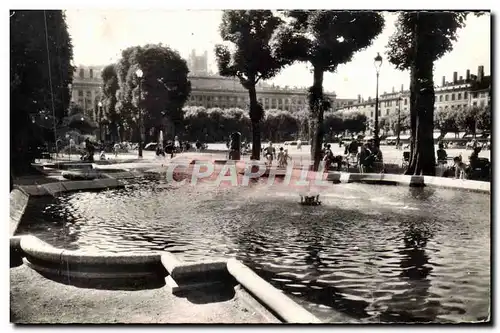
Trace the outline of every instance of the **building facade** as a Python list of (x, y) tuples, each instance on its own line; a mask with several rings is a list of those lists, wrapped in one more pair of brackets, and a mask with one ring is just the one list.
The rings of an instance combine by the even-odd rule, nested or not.
[(96, 107), (101, 95), (102, 83), (101, 72), (104, 66), (83, 66), (79, 65), (75, 70), (73, 78), (73, 82), (70, 87), (71, 95), (71, 101), (83, 108), (85, 115), (95, 121), (97, 120)]
[[(189, 79), (191, 83), (192, 90), (190, 96), (186, 102), (186, 106), (202, 106), (206, 108), (218, 107), (223, 108), (247, 108), (249, 103), (248, 91), (244, 89), (238, 79), (224, 77), (208, 72), (208, 58), (207, 52), (200, 56), (193, 51), (189, 57), (187, 62), (190, 69)], [(101, 70), (105, 66), (78, 66), (75, 71), (73, 83), (71, 89), (72, 102), (80, 105), (88, 116), (95, 120), (97, 116), (97, 104), (100, 97), (102, 86)], [(263, 82), (259, 82), (256, 87), (258, 99), (265, 109), (279, 109), (294, 112), (307, 108), (307, 89), (295, 87), (280, 87)], [(337, 101), (335, 93), (331, 92), (324, 93), (332, 102), (333, 109), (337, 108), (339, 104), (345, 106), (356, 101), (346, 99)]]
[[(480, 107), (491, 104), (491, 76), (484, 76), (484, 66), (479, 66), (477, 75), (471, 75), (469, 70), (466, 71), (465, 78), (461, 76), (459, 78), (457, 72), (453, 72), (453, 79), (447, 82), (445, 76), (442, 77), (440, 86), (435, 87), (435, 111), (450, 109), (460, 109), (468, 107)], [(379, 118), (384, 117), (397, 112), (408, 112), (410, 107), (409, 104), (410, 91), (405, 89), (401, 84), (401, 88), (398, 92), (393, 88), (391, 93), (384, 92), (379, 97)], [(345, 107), (338, 108), (339, 111), (350, 112), (359, 112), (365, 115), (370, 123), (373, 124), (375, 115), (375, 99), (370, 97), (365, 100), (359, 94), (357, 101)]]

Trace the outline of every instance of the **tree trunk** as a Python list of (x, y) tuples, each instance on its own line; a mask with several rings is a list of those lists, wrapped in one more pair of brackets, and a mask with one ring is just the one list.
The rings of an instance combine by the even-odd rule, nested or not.
[(321, 152), (323, 137), (323, 118), (324, 114), (323, 99), (323, 79), (324, 73), (323, 69), (315, 66), (314, 69), (314, 75), (313, 84), (309, 91), (310, 124), (310, 133), (312, 141), (311, 144), (311, 158), (314, 162), (313, 167), (314, 172), (318, 170), (321, 157)]
[[(433, 134), (434, 112), (434, 106), (435, 98), (434, 93), (433, 70), (433, 60), (426, 55), (423, 49), (425, 42), (418, 39), (425, 38), (425, 34), (417, 30), (416, 33), (415, 60), (411, 72), (411, 92), (413, 103), (411, 106), (411, 131), (412, 135), (411, 154), (409, 166), (406, 174), (435, 176), (435, 158)], [(417, 29), (421, 30), (426, 28), (418, 21), (417, 15)]]
[(250, 117), (252, 129), (252, 149), (251, 160), (260, 160), (261, 150), (261, 133), (260, 124), (263, 117), (263, 111), (262, 106), (258, 103), (256, 93), (255, 84), (248, 87), (249, 96), (250, 100)]

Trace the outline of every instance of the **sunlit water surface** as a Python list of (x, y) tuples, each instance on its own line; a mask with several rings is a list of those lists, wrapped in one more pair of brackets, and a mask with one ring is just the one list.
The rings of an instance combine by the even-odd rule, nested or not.
[(320, 190), (322, 206), (310, 207), (299, 205), (299, 190), (281, 185), (219, 188), (211, 184), (183, 185), (145, 181), (131, 184), (124, 189), (96, 193), (82, 192), (33, 201), (26, 210), (18, 234), (30, 233), (55, 246), (70, 249), (98, 249), (117, 252), (171, 251), (185, 260), (238, 258), (276, 287), (282, 290), (324, 321), (354, 320), (370, 322), (401, 322), (416, 321), (453, 322), (483, 320), (488, 317), (490, 300), (490, 196), (485, 194), (431, 188), (419, 189), (403, 187), (354, 184), (337, 184)]

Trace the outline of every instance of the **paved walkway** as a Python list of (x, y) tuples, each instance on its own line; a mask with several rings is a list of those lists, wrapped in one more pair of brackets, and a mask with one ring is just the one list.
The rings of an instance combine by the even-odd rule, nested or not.
[(239, 287), (235, 289), (192, 292), (182, 297), (175, 296), (164, 286), (158, 286), (140, 290), (109, 290), (81, 288), (55, 282), (43, 277), (38, 273), (24, 265), (10, 269), (10, 278), (11, 282), (10, 293), (10, 321), (14, 323), (27, 323), (31, 324), (44, 323), (56, 324), (65, 323), (133, 323), (137, 324), (164, 323), (264, 323), (279, 322), (264, 308)]

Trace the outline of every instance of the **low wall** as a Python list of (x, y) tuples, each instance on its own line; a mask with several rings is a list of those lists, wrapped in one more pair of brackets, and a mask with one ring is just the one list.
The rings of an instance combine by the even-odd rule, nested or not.
[(34, 236), (28, 235), (11, 237), (10, 245), (11, 251), (24, 258), (24, 263), (45, 276), (56, 277), (69, 280), (74, 279), (98, 280), (107, 279), (143, 279), (165, 277), (166, 283), (174, 293), (203, 288), (213, 288), (216, 284), (231, 287), (238, 283), (263, 305), (274, 313), (283, 321), (289, 323), (322, 323), (319, 319), (300, 306), (280, 291), (261, 278), (249, 268), (236, 260), (210, 262), (184, 263), (171, 253), (165, 252), (138, 254), (121, 254), (101, 252), (92, 253), (80, 251), (72, 251), (56, 248)]
[(85, 190), (101, 190), (113, 188), (119, 188), (124, 186), (120, 181), (114, 178), (103, 178), (101, 179), (90, 180), (74, 181), (67, 181), (57, 182), (40, 185), (33, 185), (19, 186), (19, 188), (30, 196), (39, 196), (54, 195), (66, 192), (69, 192)]
[(463, 190), (486, 193), (490, 193), (491, 184), (488, 182), (469, 180), (465, 180), (450, 178), (427, 176), (396, 175), (394, 174), (373, 174), (367, 173), (363, 174), (355, 173), (349, 173), (329, 172), (327, 179), (331, 181), (343, 183), (358, 183), (411, 186), (414, 187), (429, 186)]
[[(26, 264), (38, 272), (55, 277), (61, 277), (65, 279), (122, 279), (159, 278), (164, 270), (161, 264), (160, 255), (156, 253), (136, 254), (92, 253), (81, 251), (72, 251), (56, 248), (31, 235), (20, 236), (19, 245), (22, 255), (25, 259)], [(15, 242), (12, 246), (16, 246)]]

